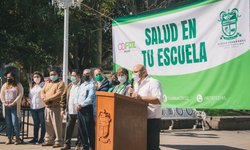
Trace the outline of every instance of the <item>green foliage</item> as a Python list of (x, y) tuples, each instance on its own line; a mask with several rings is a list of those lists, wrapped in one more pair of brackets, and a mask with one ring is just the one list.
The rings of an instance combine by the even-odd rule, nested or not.
[[(61, 40), (63, 31), (60, 27), (63, 21), (61, 16), (57, 16), (54, 12), (54, 8), (45, 1), (35, 0), (17, 0), (13, 1), (3, 0), (0, 3), (1, 14), (0, 15), (1, 22), (0, 29), (0, 38), (1, 48), (0, 64), (7, 64), (13, 62), (19, 63), (21, 65), (27, 70), (34, 67), (37, 68), (45, 67), (51, 65), (56, 64), (61, 56), (55, 56), (62, 47), (62, 40)], [(61, 62), (58, 62), (59, 65)]]
[[(35, 70), (46, 71), (49, 66), (62, 66), (63, 42), (63, 26), (64, 14), (63, 10), (51, 5), (51, 1), (31, 0), (0, 0), (0, 18), (1, 22), (0, 27), (0, 49), (1, 53), (0, 58), (0, 66), (14, 62), (21, 66), (25, 73), (34, 71)], [(80, 8), (71, 8), (69, 16), (69, 68), (72, 69), (74, 68), (81, 69), (92, 67), (96, 67), (101, 61), (101, 65), (106, 69), (112, 69), (112, 18), (141, 13), (146, 11), (169, 7), (182, 2), (190, 2), (191, 0), (187, 1), (181, 0), (162, 1), (158, 0), (147, 0), (143, 1), (133, 0), (84, 0)]]
[(250, 111), (240, 110), (236, 110), (220, 109), (206, 109), (208, 110), (203, 110), (206, 112), (207, 116), (248, 116), (250, 115)]

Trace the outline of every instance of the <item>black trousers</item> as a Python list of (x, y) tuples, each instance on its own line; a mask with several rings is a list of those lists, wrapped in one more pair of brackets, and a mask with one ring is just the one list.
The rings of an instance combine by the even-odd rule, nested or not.
[[(72, 136), (75, 126), (76, 121), (77, 119), (77, 115), (71, 114), (67, 114), (67, 118), (66, 131), (65, 140), (65, 144), (69, 145), (70, 147), (71, 145), (71, 140)], [(79, 142), (79, 135), (77, 135), (77, 137), (76, 146)]]
[(148, 119), (147, 122), (147, 150), (159, 150), (160, 141), (160, 137), (161, 123), (161, 119)]
[(79, 131), (80, 141), (82, 145), (84, 150), (88, 150), (90, 146), (91, 148), (91, 150), (95, 150), (95, 125), (93, 113), (93, 105), (87, 105), (89, 106), (82, 107), (78, 113), (78, 118), (79, 126)]

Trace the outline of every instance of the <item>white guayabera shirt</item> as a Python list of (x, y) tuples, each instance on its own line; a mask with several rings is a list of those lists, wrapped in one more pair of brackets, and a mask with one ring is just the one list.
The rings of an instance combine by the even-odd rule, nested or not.
[(81, 82), (77, 83), (77, 85), (72, 84), (72, 86), (70, 90), (70, 92), (68, 104), (68, 113), (71, 114), (77, 114), (77, 110), (75, 108), (74, 104), (74, 100), (76, 97), (78, 93), (79, 85), (80, 87), (80, 83)]
[[(158, 98), (161, 104), (163, 101), (163, 94), (161, 85), (159, 81), (148, 76), (140, 83), (142, 84), (138, 85), (138, 83), (135, 84), (134, 89), (136, 93), (143, 97), (144, 96), (150, 96)], [(149, 104), (148, 107), (148, 118), (150, 119), (157, 118), (161, 118), (162, 114), (162, 109), (160, 104)]]

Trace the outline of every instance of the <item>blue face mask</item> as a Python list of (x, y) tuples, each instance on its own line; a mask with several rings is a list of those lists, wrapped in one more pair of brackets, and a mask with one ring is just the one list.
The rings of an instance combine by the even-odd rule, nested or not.
[(76, 82), (77, 80), (78, 79), (74, 76), (71, 76), (70, 80), (72, 81), (70, 82)]
[(53, 82), (57, 80), (58, 78), (58, 76), (57, 75), (54, 75), (50, 76), (50, 78)]

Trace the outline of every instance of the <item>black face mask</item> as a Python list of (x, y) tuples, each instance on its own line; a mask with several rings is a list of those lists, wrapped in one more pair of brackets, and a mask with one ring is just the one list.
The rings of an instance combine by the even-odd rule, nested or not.
[(9, 78), (7, 78), (7, 82), (10, 84), (11, 84), (15, 81), (13, 79)]
[(87, 81), (90, 79), (90, 76), (85, 76), (85, 74), (82, 78), (82, 80)]

